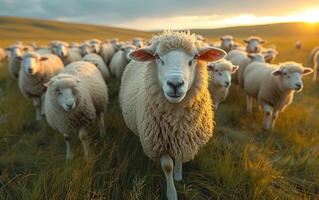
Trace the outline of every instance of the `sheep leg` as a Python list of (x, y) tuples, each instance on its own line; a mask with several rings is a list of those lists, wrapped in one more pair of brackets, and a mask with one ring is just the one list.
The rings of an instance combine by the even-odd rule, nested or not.
[(266, 104), (264, 104), (264, 114), (265, 112), (264, 117), (264, 129), (269, 130), (271, 125), (272, 117), (272, 107), (270, 105)]
[(102, 111), (98, 117), (100, 131), (100, 135), (103, 139), (105, 136), (105, 125), (104, 118), (104, 114)]
[(73, 159), (73, 155), (71, 146), (70, 142), (70, 138), (68, 134), (64, 134), (64, 137), (66, 145), (66, 160), (71, 160)]
[(216, 111), (218, 108), (219, 104), (220, 103), (216, 101), (215, 103), (214, 101), (214, 110)]
[(85, 128), (80, 128), (79, 133), (79, 137), (81, 141), (83, 148), (86, 161), (87, 159), (88, 161), (89, 149), (89, 137), (87, 131), (86, 132)]
[(166, 178), (167, 190), (167, 196), (168, 200), (177, 200), (177, 194), (174, 183), (173, 176), (173, 170), (174, 164), (172, 158), (168, 155), (162, 155), (160, 159), (162, 169), (164, 172)]
[(275, 110), (273, 113), (272, 117), (271, 128), (272, 129), (274, 129), (276, 121), (278, 117), (279, 111)]
[(33, 98), (32, 101), (33, 99), (33, 103), (36, 109), (36, 120), (39, 121), (41, 120), (41, 98)]
[(246, 102), (247, 106), (246, 104), (247, 108), (247, 112), (250, 112), (248, 113), (252, 112), (252, 99), (253, 101), (252, 97), (251, 97), (248, 95), (246, 95)]
[(174, 173), (174, 179), (177, 181), (182, 181), (182, 162), (175, 160)]
[(41, 97), (41, 117), (44, 117), (45, 115), (44, 103), (45, 101), (45, 92)]

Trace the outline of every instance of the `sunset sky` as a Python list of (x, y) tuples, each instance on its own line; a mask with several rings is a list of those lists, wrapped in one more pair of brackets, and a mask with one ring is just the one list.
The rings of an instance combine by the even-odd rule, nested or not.
[(0, 16), (15, 16), (33, 18), (40, 18), (64, 21), (99, 24), (146, 30), (164, 29), (203, 28), (213, 28), (233, 26), (300, 21), (309, 22), (319, 22), (319, 0), (280, 0), (255, 1), (251, 0), (224, 0), (222, 1), (210, 0), (119, 0), (51, 0), (0, 0)]

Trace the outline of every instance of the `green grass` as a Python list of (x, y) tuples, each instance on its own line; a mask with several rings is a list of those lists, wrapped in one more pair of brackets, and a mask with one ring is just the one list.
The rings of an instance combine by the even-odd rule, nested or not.
[[(105, 139), (100, 139), (98, 132), (95, 128), (91, 129), (91, 145), (94, 151), (92, 160), (88, 163), (84, 161), (82, 148), (76, 134), (72, 136), (73, 149), (75, 153), (75, 159), (69, 162), (65, 161), (65, 145), (62, 135), (52, 130), (44, 121), (40, 123), (34, 120), (35, 116), (34, 109), (30, 101), (23, 98), (20, 93), (16, 82), (9, 77), (6, 64), (0, 70), (0, 86), (1, 90), (0, 105), (0, 199), (111, 199), (165, 199), (165, 178), (158, 161), (151, 161), (144, 155), (138, 138), (126, 127), (121, 115), (117, 96), (119, 84), (114, 80), (110, 85), (110, 101), (107, 115), (105, 116), (107, 135)], [(319, 94), (318, 85), (312, 84), (310, 76), (305, 79), (305, 87), (303, 92), (296, 94), (293, 104), (286, 109), (279, 117), (276, 129), (272, 131), (263, 131), (262, 126), (262, 113), (257, 111), (251, 114), (245, 113), (245, 98), (240, 91), (232, 90), (226, 102), (222, 104), (216, 114), (216, 125), (215, 134), (194, 160), (184, 165), (184, 180), (180, 183), (176, 183), (179, 198), (192, 200), (225, 199), (319, 199)], [(267, 37), (268, 42), (276, 44), (280, 54), (277, 61), (293, 60), (305, 63), (309, 51), (314, 45), (319, 44), (319, 38), (311, 37), (303, 37), (304, 47), (301, 51), (293, 48), (294, 40), (290, 37)], [(49, 37), (39, 41), (50, 41)], [(7, 44), (12, 40), (0, 42)]]

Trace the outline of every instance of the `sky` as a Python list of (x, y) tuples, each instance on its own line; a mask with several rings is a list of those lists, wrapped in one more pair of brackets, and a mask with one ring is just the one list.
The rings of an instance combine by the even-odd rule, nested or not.
[(0, 0), (0, 16), (12, 16), (47, 19), (62, 21), (105, 25), (145, 30), (174, 29), (209, 28), (216, 28), (234, 26), (262, 24), (285, 22), (301, 21), (310, 22), (319, 22), (319, 0), (265, 0), (263, 1), (251, 0), (152, 0)]

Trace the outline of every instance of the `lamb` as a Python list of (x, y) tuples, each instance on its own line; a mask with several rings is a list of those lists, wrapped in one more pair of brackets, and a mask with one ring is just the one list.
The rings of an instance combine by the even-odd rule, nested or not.
[(42, 107), (42, 96), (46, 89), (47, 88), (43, 85), (47, 82), (55, 75), (59, 73), (63, 68), (64, 66), (60, 58), (53, 54), (49, 54), (41, 55), (35, 52), (28, 52), (23, 55), (23, 57), (18, 57), (19, 60), (21, 60), (21, 65), (22, 67), (19, 73), (19, 88), (24, 97), (32, 99), (35, 107), (36, 107), (36, 119), (39, 120), (41, 119)]
[(260, 37), (252, 36), (248, 38), (243, 41), (247, 44), (246, 48), (246, 52), (249, 53), (259, 53), (261, 50), (261, 44), (263, 44), (267, 42), (263, 40)]
[(132, 44), (138, 48), (140, 48), (144, 47), (144, 42), (142, 38), (138, 37), (137, 37), (132, 40)]
[(255, 63), (248, 66), (245, 71), (244, 88), (247, 95), (247, 108), (251, 113), (252, 107), (252, 98), (256, 98), (258, 100), (264, 111), (264, 121), (263, 126), (266, 130), (274, 128), (275, 124), (277, 118), (279, 113), (283, 111), (292, 102), (295, 92), (300, 92), (303, 87), (302, 77), (308, 75), (314, 71), (310, 68), (304, 68), (301, 64), (293, 62), (286, 62), (278, 65), (274, 65), (262, 63)]
[(238, 66), (234, 66), (231, 62), (224, 59), (220, 60), (222, 61), (210, 63), (207, 66), (207, 67), (211, 81), (209, 83), (209, 90), (213, 100), (215, 110), (217, 110), (220, 103), (226, 99), (228, 95), (229, 89), (231, 85), (231, 74), (235, 74), (238, 69)]
[(91, 53), (83, 57), (83, 61), (89, 62), (93, 64), (97, 67), (101, 74), (103, 78), (106, 82), (110, 79), (110, 74), (109, 70), (107, 66), (104, 62), (101, 56), (97, 54)]
[(80, 51), (73, 50), (69, 48), (69, 44), (64, 42), (60, 42), (56, 44), (55, 45), (56, 51), (56, 55), (60, 57), (65, 65), (67, 65), (71, 63), (77, 61), (81, 61), (82, 59), (82, 55), (81, 57)]
[[(166, 178), (168, 199), (178, 199), (173, 180), (173, 170), (175, 180), (179, 181), (182, 180), (182, 163), (192, 160), (198, 152), (201, 147), (206, 144), (213, 133), (213, 116), (212, 101), (208, 89), (208, 76), (205, 62), (212, 62), (223, 58), (227, 54), (223, 50), (211, 47), (197, 48), (195, 45), (197, 41), (195, 35), (187, 32), (172, 32), (168, 31), (158, 36), (153, 37), (151, 46), (132, 51), (129, 55), (132, 59), (123, 73), (119, 95), (119, 99), (124, 119), (126, 124), (140, 139), (145, 154), (152, 159), (159, 159)], [(173, 158), (176, 162), (174, 168)]]
[(227, 35), (224, 36), (220, 38), (221, 42), (221, 46), (220, 44), (221, 49), (226, 50), (224, 51), (229, 52), (231, 51), (234, 44), (234, 40), (233, 36)]
[(262, 55), (263, 53), (266, 62), (268, 63), (272, 63), (275, 59), (278, 54), (278, 51), (276, 49), (272, 48), (263, 48), (262, 51)]
[(74, 62), (65, 67), (61, 73), (55, 76), (46, 84), (47, 88), (47, 91), (45, 95), (45, 113), (49, 126), (63, 134), (66, 144), (66, 159), (70, 161), (73, 157), (70, 141), (70, 136), (74, 131), (78, 131), (81, 142), (84, 150), (85, 157), (87, 160), (90, 153), (88, 140), (90, 135), (87, 132), (87, 128), (92, 125), (97, 121), (99, 122), (100, 133), (103, 138), (105, 134), (104, 117), (106, 110), (108, 98), (108, 92), (107, 87), (99, 71), (93, 64), (82, 61)]
[(128, 57), (129, 53), (133, 51), (136, 47), (132, 45), (124, 45), (121, 49), (114, 54), (109, 65), (111, 73), (116, 79), (120, 80), (122, 76), (122, 74), (125, 69), (125, 68), (130, 61), (131, 59)]
[(10, 74), (13, 79), (17, 80), (19, 75), (20, 68), (21, 62), (18, 58), (22, 56), (24, 52), (23, 46), (19, 44), (14, 44), (16, 45), (12, 45), (8, 48), (6, 50), (10, 52), (10, 55), (8, 61), (8, 69)]
[(313, 82), (316, 82), (317, 78), (317, 76), (319, 68), (319, 51), (318, 51), (314, 54), (313, 58), (314, 68), (313, 66), (314, 71)]

